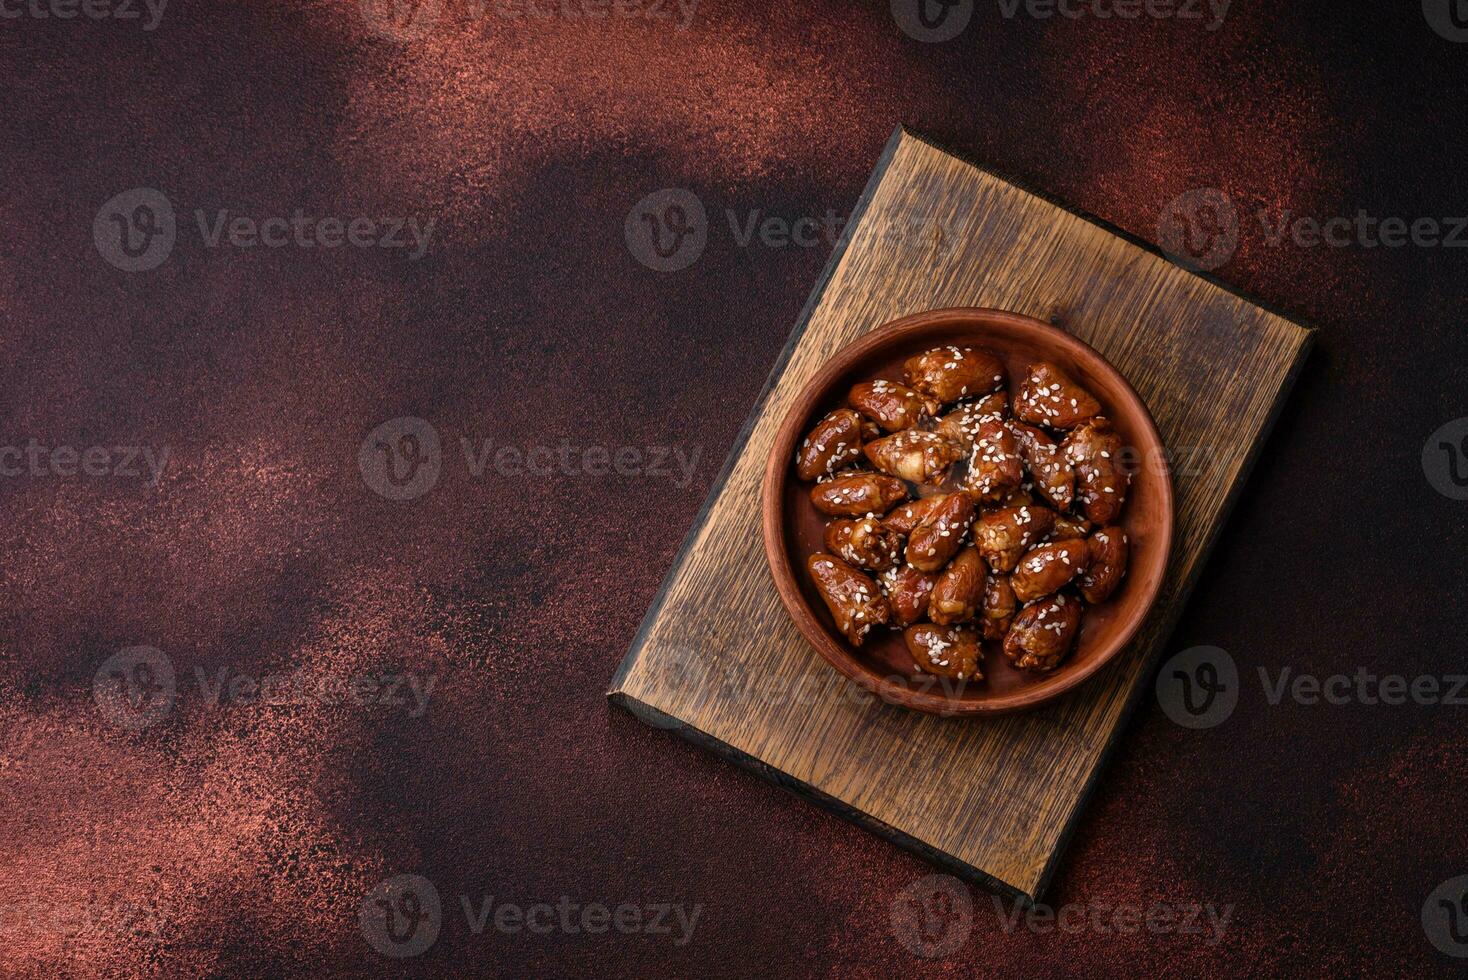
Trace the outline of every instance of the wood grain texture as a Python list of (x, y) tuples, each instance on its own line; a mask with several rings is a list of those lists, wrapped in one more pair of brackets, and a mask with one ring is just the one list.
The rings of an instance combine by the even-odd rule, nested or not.
[[(653, 724), (673, 729), (942, 864), (1021, 898), (1038, 900), (1103, 759), (1173, 625), (1234, 495), (1308, 347), (1310, 333), (1100, 226), (899, 130), (892, 141), (720, 479), (612, 683), (609, 698)], [(930, 717), (871, 700), (839, 677), (799, 636), (779, 603), (761, 548), (759, 485), (772, 438), (794, 395), (835, 351), (865, 332), (907, 313), (949, 306), (984, 306), (1016, 311), (1055, 323), (1092, 345), (1120, 370), (1146, 402), (1174, 459), (1176, 531), (1169, 575), (1148, 620), (1119, 660), (1070, 695), (1035, 712), (989, 720)]]

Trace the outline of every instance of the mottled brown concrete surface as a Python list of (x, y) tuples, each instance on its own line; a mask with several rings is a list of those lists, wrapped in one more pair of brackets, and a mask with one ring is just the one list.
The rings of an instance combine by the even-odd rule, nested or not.
[[(354, 2), (173, 2), (156, 19), (37, 16), (71, 8), (6, 1), (0, 21), (0, 230), (0, 976), (329, 975), (1101, 975), (1176, 970), (1199, 976), (1453, 973), (1421, 922), (1430, 892), (1468, 869), (1462, 826), (1467, 706), (1273, 703), (1257, 673), (1449, 675), (1462, 668), (1464, 502), (1435, 491), (1421, 460), (1430, 433), (1467, 412), (1466, 251), (1270, 241), (1282, 216), (1438, 218), (1468, 214), (1464, 124), (1468, 46), (1440, 37), (1419, 5), (1235, 2), (1222, 20), (1004, 17), (1005, 3), (979, 3), (962, 34), (937, 44), (907, 36), (884, 4), (714, 2), (663, 19), (605, 16), (514, 17), (454, 0), (411, 38), (396, 37)], [(1148, 697), (1121, 741), (1048, 898), (1059, 909), (1229, 909), (1223, 935), (1014, 928), (976, 891), (970, 938), (928, 962), (892, 919), (905, 887), (934, 868), (608, 706), (602, 695), (831, 249), (739, 241), (752, 211), (786, 220), (846, 214), (899, 122), (1149, 240), (1170, 201), (1192, 188), (1221, 188), (1239, 209), (1238, 249), (1215, 276), (1320, 329), (1314, 353), (1169, 647), (1227, 649), (1243, 677), (1237, 710), (1216, 728), (1180, 728)], [(427, 247), (232, 246), (208, 243), (221, 209), (230, 218), (412, 219)], [(708, 245), (685, 270), (657, 273), (637, 261), (623, 235), (632, 204), (660, 188), (688, 188), (707, 209)], [(376, 953), (370, 892), (398, 874), (426, 877), (440, 897), (437, 939), (412, 959)], [(375, 470), (375, 426), (404, 416), (425, 419), (442, 442), (434, 486), (407, 501)], [(173, 247), (155, 268), (129, 273), (110, 214), (145, 244), (136, 188), (158, 191), (176, 213)], [(575, 906), (549, 932), (476, 923), (486, 907)], [(621, 906), (623, 927), (588, 935), (574, 915)], [(690, 935), (648, 929), (661, 905), (696, 919)]]

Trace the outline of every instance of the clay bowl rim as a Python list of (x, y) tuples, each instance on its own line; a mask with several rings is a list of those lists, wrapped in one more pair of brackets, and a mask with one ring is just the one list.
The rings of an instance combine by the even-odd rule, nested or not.
[(1126, 648), (1154, 606), (1169, 564), (1174, 528), (1174, 502), (1170, 468), (1161, 463), (1153, 464), (1162, 518), (1157, 537), (1162, 556), (1157, 573), (1140, 585), (1146, 595), (1106, 647), (1086, 663), (1067, 671), (1066, 666), (1013, 693), (973, 701), (915, 689), (891, 680), (866, 663), (821, 622), (801, 591), (785, 540), (782, 501), (786, 484), (793, 473), (793, 453), (817, 405), (830, 399), (833, 385), (858, 362), (879, 347), (911, 341), (917, 347), (923, 334), (967, 325), (1004, 329), (1040, 349), (1059, 350), (1094, 373), (1109, 376), (1121, 393), (1121, 404), (1106, 405), (1114, 419), (1126, 418), (1144, 459), (1162, 461), (1163, 443), (1148, 409), (1122, 374), (1091, 346), (1060, 329), (1027, 315), (983, 307), (952, 307), (913, 313), (875, 328), (834, 353), (794, 399), (774, 437), (762, 484), (762, 534), (767, 563), (783, 606), (802, 635), (829, 664), (847, 678), (891, 704), (945, 716), (996, 715), (1032, 709), (1070, 691), (1106, 667)]

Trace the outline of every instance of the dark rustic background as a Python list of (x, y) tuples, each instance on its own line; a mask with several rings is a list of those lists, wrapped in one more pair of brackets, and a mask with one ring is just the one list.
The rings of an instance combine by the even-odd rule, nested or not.
[[(0, 446), (166, 448), (162, 478), (67, 475), (55, 464), (0, 477), (0, 971), (7, 975), (552, 974), (808, 975), (899, 971), (1074, 976), (1179, 968), (1195, 974), (1452, 973), (1419, 921), (1428, 893), (1468, 869), (1461, 817), (1465, 707), (1269, 704), (1256, 672), (1450, 674), (1462, 668), (1461, 554), (1467, 504), (1435, 491), (1421, 463), (1425, 441), (1465, 408), (1465, 253), (1447, 247), (1272, 244), (1259, 216), (1450, 218), (1468, 213), (1467, 48), (1433, 30), (1431, 5), (1235, 2), (1215, 31), (1196, 20), (1037, 19), (982, 1), (957, 38), (926, 44), (902, 32), (886, 5), (701, 2), (684, 30), (672, 19), (477, 16), (457, 0), (420, 37), (392, 38), (356, 3), (173, 2), (158, 21), (45, 17), (14, 3), (0, 21), (0, 135), (7, 188), (0, 196)], [(1239, 206), (1239, 248), (1216, 277), (1319, 329), (1315, 349), (1171, 644), (1226, 648), (1244, 677), (1237, 711), (1217, 728), (1184, 730), (1148, 698), (1123, 737), (1048, 899), (1056, 906), (1232, 905), (1225, 936), (1006, 933), (987, 896), (976, 892), (973, 936), (946, 959), (917, 961), (890, 924), (894, 899), (931, 866), (605, 705), (604, 690), (832, 247), (739, 242), (728, 221), (846, 214), (898, 122), (1149, 240), (1169, 202), (1193, 188), (1221, 188)], [(426, 255), (385, 248), (208, 248), (193, 215), (434, 219)], [(458, 904), (699, 904), (692, 936), (472, 933)], [(389, 704), (210, 704), (195, 671), (207, 677), (412, 675), (436, 682), (426, 714)], [(443, 896), (442, 934), (421, 957), (393, 962), (372, 951), (357, 920), (364, 895), (397, 873), (424, 875)], [(708, 210), (708, 245), (687, 269), (659, 273), (638, 262), (623, 236), (629, 208), (659, 188), (690, 189)], [(444, 442), (441, 477), (415, 500), (385, 500), (357, 461), (367, 432), (404, 415), (427, 419)], [(177, 243), (157, 269), (127, 273), (108, 261), (93, 224), (106, 201), (136, 187), (160, 191), (178, 212)], [(131, 729), (94, 697), (96, 672), (121, 648), (160, 649), (178, 676), (174, 706)], [(492, 446), (637, 448), (641, 463), (540, 476), (467, 468), (459, 439)], [(699, 454), (691, 478), (646, 472), (648, 446)]]

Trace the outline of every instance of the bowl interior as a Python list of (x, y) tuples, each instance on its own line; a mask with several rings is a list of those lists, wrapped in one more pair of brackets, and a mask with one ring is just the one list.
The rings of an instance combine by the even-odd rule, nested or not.
[[(919, 314), (880, 328), (838, 352), (796, 401), (778, 433), (766, 476), (766, 548), (777, 583), (786, 578), (781, 597), (807, 639), (839, 670), (896, 703), (923, 710), (958, 714), (1008, 711), (1033, 706), (1074, 686), (1119, 652), (1139, 626), (1160, 587), (1170, 548), (1172, 507), (1170, 478), (1159, 438), (1144, 406), (1122, 377), (1088, 346), (1048, 324), (1015, 314), (978, 310), (951, 310)], [(812, 485), (794, 477), (793, 461), (796, 444), (824, 414), (842, 405), (852, 384), (880, 377), (900, 382), (902, 361), (929, 348), (950, 343), (979, 347), (1002, 359), (1010, 373), (1010, 389), (1032, 362), (1045, 359), (1057, 364), (1097, 397), (1136, 461), (1130, 490), (1120, 522), (1131, 540), (1128, 575), (1108, 603), (1087, 608), (1076, 647), (1053, 673), (1038, 674), (1012, 669), (995, 643), (985, 643), (984, 682), (938, 684), (930, 675), (917, 675), (898, 629), (874, 629), (861, 648), (852, 647), (840, 634), (803, 566), (808, 555), (822, 550), (826, 518), (813, 508), (808, 495)]]

